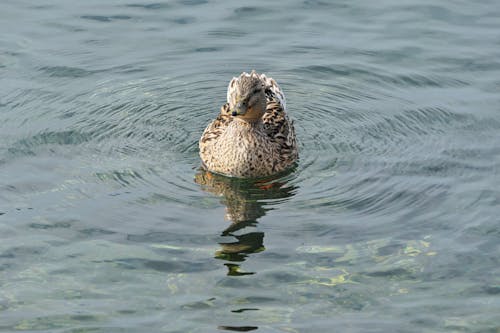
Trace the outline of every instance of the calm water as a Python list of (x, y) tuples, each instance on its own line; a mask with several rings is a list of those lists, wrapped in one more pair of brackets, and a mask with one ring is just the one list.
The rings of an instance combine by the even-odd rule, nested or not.
[[(124, 1), (3, 0), (0, 5), (0, 332), (213, 332), (224, 331), (297, 332), (500, 332), (500, 3), (496, 1), (290, 1), (286, 2), (189, 0), (160, 2)], [(298, 169), (284, 177), (251, 182), (210, 176), (199, 171), (197, 140), (224, 100), (229, 78), (252, 68), (276, 78), (285, 92), (290, 115), (295, 119), (302, 154)]]

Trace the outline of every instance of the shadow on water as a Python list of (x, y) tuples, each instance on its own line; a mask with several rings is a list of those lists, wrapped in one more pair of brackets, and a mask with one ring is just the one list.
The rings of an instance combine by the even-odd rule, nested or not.
[[(226, 267), (228, 276), (243, 276), (256, 274), (255, 273), (242, 271), (240, 265), (247, 259), (249, 255), (265, 251), (264, 240), (264, 232), (255, 230), (259, 219), (265, 216), (267, 212), (274, 209), (272, 206), (291, 197), (296, 193), (297, 187), (289, 184), (287, 176), (292, 174), (292, 171), (272, 177), (257, 179), (241, 179), (222, 176), (201, 169), (195, 176), (195, 181), (205, 191), (219, 196), (226, 207), (225, 219), (231, 223), (221, 233), (221, 237), (233, 237), (232, 241), (219, 243), (220, 249), (215, 252), (215, 258), (223, 260)], [(249, 331), (259, 329), (254, 326), (218, 326), (220, 330), (241, 331)]]

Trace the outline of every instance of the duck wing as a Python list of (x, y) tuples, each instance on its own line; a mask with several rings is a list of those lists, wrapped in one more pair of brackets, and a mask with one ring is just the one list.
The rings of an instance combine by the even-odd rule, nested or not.
[(201, 137), (200, 142), (200, 149), (204, 149), (208, 145), (210, 141), (215, 140), (222, 134), (229, 124), (233, 119), (231, 116), (228, 103), (225, 103), (221, 108), (220, 112), (216, 119), (209, 124), (204, 131)]
[(285, 111), (286, 105), (285, 97), (283, 92), (274, 79), (268, 78), (262, 74), (261, 78), (265, 83), (265, 90), (267, 101), (266, 111), (263, 117), (264, 128), (268, 136), (279, 145), (282, 160), (291, 162), (295, 161), (298, 157), (297, 145), (294, 126), (292, 121), (290, 121)]

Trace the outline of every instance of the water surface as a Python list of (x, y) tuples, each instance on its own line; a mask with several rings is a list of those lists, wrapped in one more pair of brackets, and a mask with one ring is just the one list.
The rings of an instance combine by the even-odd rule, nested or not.
[[(286, 2), (189, 0), (160, 2), (132, 1), (6, 1), (0, 4), (0, 314), (1, 332), (206, 332), (227, 331), (298, 332), (497, 332), (500, 328), (500, 191), (500, 5), (495, 1), (290, 1)], [(233, 76), (252, 69), (269, 74), (283, 87), (300, 143), (300, 163), (293, 173), (259, 181), (241, 181), (200, 172), (197, 142), (207, 123), (214, 118), (225, 98), (226, 85)]]

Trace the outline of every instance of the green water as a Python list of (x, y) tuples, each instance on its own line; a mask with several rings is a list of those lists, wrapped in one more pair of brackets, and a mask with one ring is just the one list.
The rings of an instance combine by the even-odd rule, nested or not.
[[(298, 332), (500, 332), (500, 4), (496, 1), (252, 1), (183, 0), (162, 2), (120, 1), (5, 0), (0, 3), (0, 332), (219, 332), (223, 331)], [(234, 75), (254, 69), (275, 78), (284, 90), (300, 143), (300, 163), (292, 173), (256, 182), (208, 175), (200, 171), (197, 140), (225, 100), (227, 83)]]

